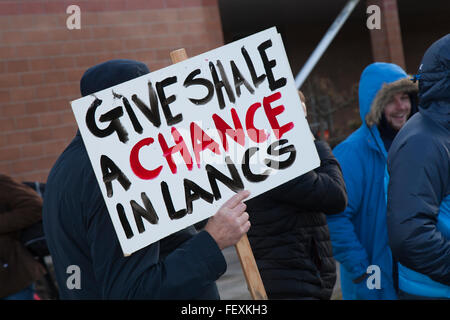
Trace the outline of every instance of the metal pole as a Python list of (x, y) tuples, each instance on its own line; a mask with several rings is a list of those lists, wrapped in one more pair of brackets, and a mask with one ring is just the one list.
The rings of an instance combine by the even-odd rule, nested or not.
[(349, 0), (338, 16), (330, 27), (327, 31), (325, 35), (320, 42), (296, 77), (295, 82), (298, 89), (299, 89), (327, 48), (349, 16), (357, 4), (358, 4), (359, 0)]

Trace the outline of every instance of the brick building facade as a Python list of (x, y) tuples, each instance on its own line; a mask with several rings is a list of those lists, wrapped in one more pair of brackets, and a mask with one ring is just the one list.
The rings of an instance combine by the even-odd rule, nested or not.
[[(0, 173), (6, 173), (20, 181), (31, 180), (46, 181), (50, 168), (76, 132), (76, 125), (69, 102), (80, 97), (79, 80), (88, 67), (110, 59), (125, 58), (144, 61), (152, 71), (167, 66), (171, 63), (169, 56), (170, 51), (184, 47), (190, 57), (274, 25), (282, 35), (294, 76), (301, 68), (347, 0), (296, 1), (290, 0), (278, 0), (275, 6), (271, 0), (3, 0), (0, 3)], [(405, 67), (408, 73), (414, 73), (426, 48), (450, 30), (447, 12), (442, 6), (449, 3), (445, 0), (435, 0), (424, 5), (421, 0), (361, 0), (357, 7), (322, 57), (310, 76), (330, 77), (338, 92), (344, 92), (357, 82), (364, 67), (373, 61), (393, 62)], [(369, 4), (378, 4), (382, 13), (382, 30), (367, 30), (365, 21), (367, 17), (365, 10)], [(69, 16), (65, 11), (70, 4), (77, 4), (81, 10), (81, 30), (69, 30), (65, 24)], [(360, 119), (356, 104), (336, 118), (336, 125), (352, 130), (351, 121)]]
[(380, 29), (372, 29), (370, 33), (373, 61), (388, 61), (396, 64), (400, 66), (404, 69), (406, 68), (403, 47), (400, 22), (399, 19), (397, 0), (368, 0), (367, 5), (377, 5), (380, 9), (380, 20), (381, 22)]
[[(170, 65), (169, 51), (184, 47), (191, 56), (224, 45), (218, 7), (215, 0), (158, 0), (148, 1), (134, 0), (66, 1), (16, 0), (0, 2), (0, 172), (10, 175), (20, 181), (46, 181), (50, 169), (57, 158), (71, 140), (77, 129), (69, 102), (80, 97), (79, 80), (88, 67), (110, 59), (127, 58), (145, 62), (152, 71)], [(81, 9), (81, 30), (69, 30), (65, 24), (70, 14), (66, 13), (66, 8), (75, 2)]]

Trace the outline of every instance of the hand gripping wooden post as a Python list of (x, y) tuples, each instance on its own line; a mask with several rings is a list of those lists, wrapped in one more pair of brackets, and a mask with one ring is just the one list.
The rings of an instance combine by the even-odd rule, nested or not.
[[(235, 246), (243, 271), (244, 275), (246, 279), (247, 285), (251, 295), (254, 300), (268, 300), (267, 296), (259, 271), (257, 267), (251, 247), (246, 234), (238, 241), (238, 242)], [(176, 50), (169, 53), (173, 64), (177, 63), (184, 60), (188, 59), (187, 53), (184, 48)]]

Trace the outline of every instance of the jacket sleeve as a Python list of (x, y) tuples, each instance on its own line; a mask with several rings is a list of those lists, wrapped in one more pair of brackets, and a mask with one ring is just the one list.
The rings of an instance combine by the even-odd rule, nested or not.
[(447, 193), (450, 174), (448, 152), (445, 148), (441, 148), (425, 137), (417, 137), (413, 140), (408, 140), (401, 145), (395, 153), (390, 153), (388, 160), (390, 179), (388, 193), (387, 222), (389, 241), (393, 254), (402, 265), (429, 276), (431, 279), (450, 286), (450, 239), (445, 238), (436, 227), (440, 204)]
[(332, 214), (340, 212), (346, 207), (347, 201), (347, 197), (345, 185), (342, 175), (341, 169), (338, 162), (333, 155), (330, 148), (326, 142), (316, 140), (315, 143), (321, 163), (319, 167), (272, 190), (269, 194), (278, 201), (284, 202), (312, 212), (317, 211), (327, 214)]
[(11, 178), (5, 175), (0, 175), (0, 205), (6, 209), (6, 211), (0, 213), (0, 234), (2, 234), (19, 231), (34, 224), (42, 219), (42, 200), (37, 193), (30, 188), (15, 181)]
[(335, 149), (336, 157), (341, 165), (344, 179), (347, 190), (348, 203), (343, 212), (333, 215), (327, 215), (327, 219), (332, 245), (333, 255), (345, 268), (349, 272), (353, 274), (353, 280), (366, 273), (367, 268), (369, 264), (367, 253), (361, 244), (355, 231), (354, 225), (352, 221), (360, 209), (364, 188), (364, 184), (362, 164), (350, 148), (342, 147)]
[[(206, 231), (202, 231), (185, 242), (161, 261), (159, 242), (154, 243), (124, 258), (121, 248), (99, 187), (96, 187), (88, 202), (91, 212), (89, 217), (85, 222), (95, 276), (102, 284), (104, 299), (194, 299), (204, 294), (206, 288), (210, 287), (226, 270), (226, 263), (223, 255), (213, 238)], [(96, 183), (92, 173), (92, 183)]]

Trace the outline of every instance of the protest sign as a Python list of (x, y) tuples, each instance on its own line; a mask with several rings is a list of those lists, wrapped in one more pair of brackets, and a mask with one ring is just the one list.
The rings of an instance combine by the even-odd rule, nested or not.
[(320, 163), (300, 102), (281, 38), (274, 27), (240, 40), (85, 97), (72, 101), (72, 108), (92, 165), (124, 254), (128, 255), (175, 232), (209, 217), (233, 194), (243, 189), (250, 190), (254, 197), (317, 167)]
[[(241, 265), (243, 273), (245, 277), (248, 289), (251, 295), (254, 300), (266, 300), (268, 299), (254, 256), (248, 239), (246, 234), (244, 234), (235, 245), (236, 252), (239, 258)], [(184, 48), (183, 48), (170, 52), (171, 59), (173, 63), (177, 63), (188, 59), (187, 53)]]

